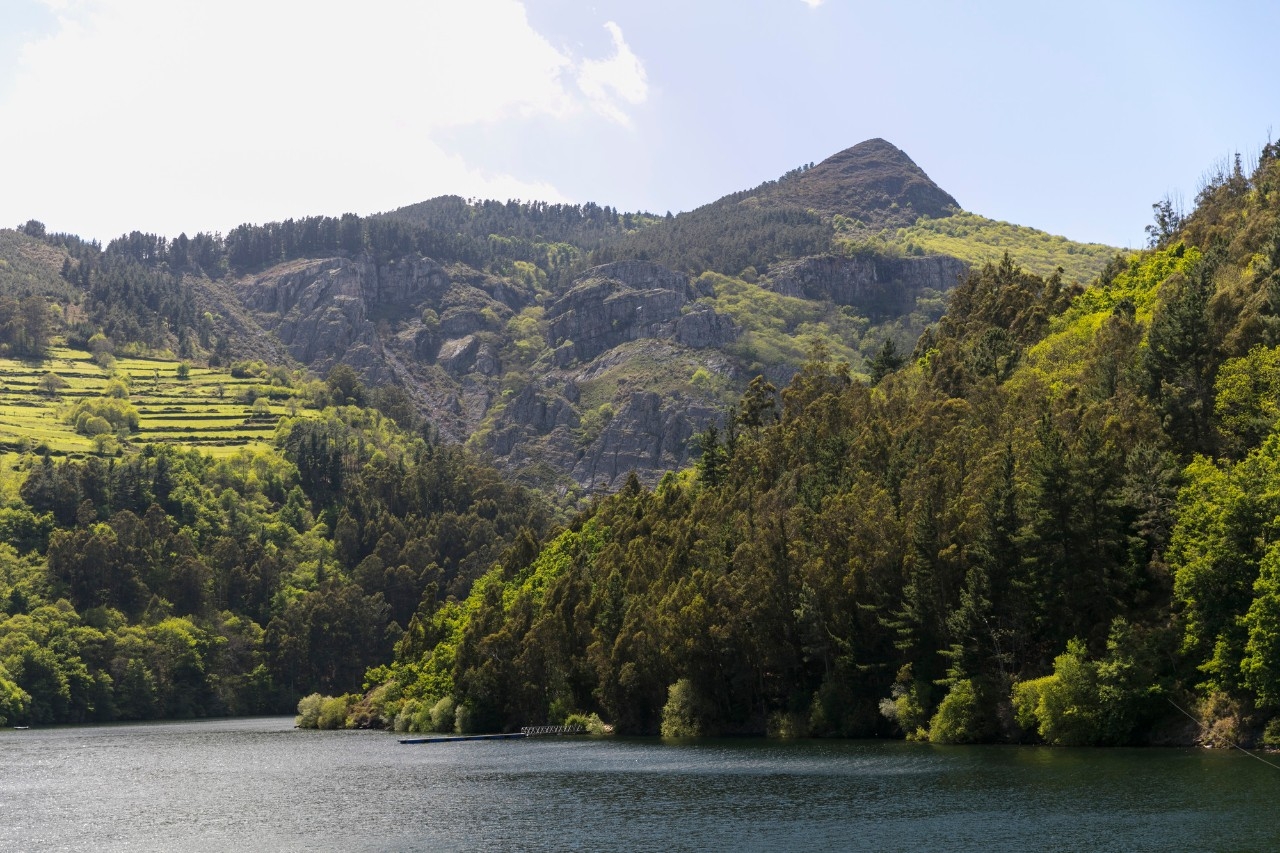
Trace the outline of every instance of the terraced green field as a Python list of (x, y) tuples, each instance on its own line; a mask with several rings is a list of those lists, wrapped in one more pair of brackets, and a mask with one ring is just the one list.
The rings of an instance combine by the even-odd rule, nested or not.
[[(57, 455), (91, 454), (100, 451), (95, 439), (77, 433), (66, 419), (67, 412), (81, 399), (103, 397), (113, 379), (126, 381), (130, 400), (139, 413), (138, 429), (127, 438), (127, 444), (170, 443), (219, 455), (235, 453), (239, 448), (269, 443), (279, 420), (284, 415), (304, 413), (307, 409), (297, 390), (254, 377), (233, 378), (229, 370), (190, 366), (187, 379), (179, 379), (179, 361), (144, 358), (119, 358), (112, 375), (93, 361), (90, 352), (57, 347), (45, 361), (39, 363), (0, 358), (0, 451), (21, 451), (45, 448)], [(41, 382), (49, 372), (66, 383), (51, 394)]]

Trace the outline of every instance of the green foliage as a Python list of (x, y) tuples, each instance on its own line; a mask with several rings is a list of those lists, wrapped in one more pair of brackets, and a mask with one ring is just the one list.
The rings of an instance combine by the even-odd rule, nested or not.
[(562, 724), (568, 727), (581, 726), (589, 734), (599, 736), (607, 735), (612, 733), (612, 727), (607, 725), (595, 712), (587, 714), (572, 713), (566, 716)]
[[(969, 212), (959, 212), (950, 216), (939, 218), (920, 217), (912, 226), (898, 229), (891, 237), (892, 244), (899, 246), (908, 254), (923, 253), (948, 255), (962, 259), (975, 266), (998, 262), (1003, 254), (1013, 255), (1032, 273), (1042, 277), (1052, 276), (1060, 267), (1066, 280), (1087, 284), (1099, 275), (1118, 250), (1102, 244), (1080, 243), (1031, 228), (993, 220)], [(838, 242), (850, 245), (849, 239)]]
[(1215, 412), (1223, 452), (1234, 458), (1241, 458), (1250, 448), (1258, 446), (1280, 421), (1280, 347), (1259, 347), (1252, 348), (1246, 356), (1225, 360), (1219, 368), (1215, 383)]
[(328, 730), (346, 728), (347, 720), (351, 702), (347, 696), (339, 696), (337, 697), (325, 697), (322, 701), (316, 719), (316, 728)]
[[(393, 699), (366, 704), (343, 692), (360, 686), (363, 671), (387, 657), (418, 609), (429, 615), (446, 589), (465, 595), (471, 582), (504, 548), (512, 533), (544, 525), (540, 504), (461, 453), (406, 435), (378, 412), (347, 407), (324, 418), (286, 419), (279, 428), (281, 447), (217, 458), (153, 444), (113, 460), (25, 459), (19, 503), (0, 510), (0, 599), (0, 665), (23, 696), (23, 720), (61, 722), (281, 711), (312, 692), (340, 697), (314, 709), (315, 726), (378, 725)], [(89, 397), (82, 422), (98, 402), (122, 404), (121, 398)]]
[(700, 737), (704, 732), (702, 701), (693, 683), (687, 678), (683, 678), (671, 684), (668, 690), (668, 699), (661, 712), (661, 736), (669, 738)]
[(708, 302), (717, 312), (731, 316), (742, 331), (738, 339), (726, 349), (743, 360), (749, 372), (760, 372), (778, 365), (787, 365), (797, 368), (806, 360), (808, 349), (816, 342), (822, 343), (836, 358), (855, 364), (862, 363), (857, 345), (869, 322), (815, 301), (781, 295), (757, 285), (723, 275), (704, 273), (699, 280), (700, 284), (711, 287), (715, 295)]
[(9, 678), (9, 673), (0, 665), (0, 726), (7, 725), (10, 720), (20, 720), (26, 718), (30, 696)]
[(1091, 660), (1084, 644), (1078, 638), (1069, 641), (1065, 652), (1055, 658), (1053, 675), (1014, 684), (1012, 695), (1014, 711), (1019, 725), (1051, 744), (1069, 746), (1125, 743), (1130, 739), (1137, 724), (1148, 712), (1147, 701), (1156, 691), (1150, 680), (1152, 673), (1134, 631), (1126, 621), (1118, 618), (1111, 626), (1106, 656), (1100, 661)]
[(312, 729), (319, 728), (319, 719), (326, 699), (318, 693), (313, 693), (299, 700), (297, 706), (298, 714), (295, 719), (295, 726), (306, 729)]
[(457, 703), (451, 696), (445, 696), (438, 700), (430, 709), (429, 715), (431, 730), (438, 732), (451, 732), (455, 730)]
[(908, 739), (922, 740), (928, 737), (926, 725), (929, 721), (926, 709), (929, 685), (912, 678), (912, 665), (906, 664), (899, 671), (891, 691), (890, 697), (879, 701), (879, 712), (905, 734)]
[(1274, 435), (1238, 463), (1224, 462), (1216, 465), (1206, 458), (1193, 461), (1185, 470), (1186, 484), (1177, 497), (1177, 521), (1170, 547), (1170, 563), (1174, 570), (1174, 590), (1183, 611), (1184, 649), (1200, 662), (1206, 689), (1233, 692), (1240, 687), (1246, 643), (1250, 643), (1250, 631), (1244, 619), (1256, 605), (1252, 621), (1254, 636), (1248, 667), (1254, 683), (1270, 698), (1275, 688), (1257, 680), (1275, 665), (1266, 637), (1270, 582), (1260, 568), (1270, 563), (1275, 524), (1280, 512), (1280, 436)]
[(968, 679), (962, 679), (953, 684), (929, 723), (928, 734), (929, 740), (934, 743), (957, 744), (981, 742), (990, 736), (992, 727), (983, 718), (983, 708), (972, 681)]
[(1066, 652), (1054, 659), (1054, 674), (1042, 678), (1016, 684), (1012, 696), (1016, 717), (1021, 725), (1039, 734), (1047, 743), (1068, 746), (1091, 745), (1098, 739), (1097, 702), (1097, 678), (1096, 665), (1087, 660), (1087, 650), (1078, 639), (1068, 643)]
[(115, 397), (82, 400), (73, 406), (66, 416), (67, 422), (73, 425), (77, 432), (90, 437), (107, 432), (133, 432), (138, 429), (140, 418), (137, 408), (126, 399)]

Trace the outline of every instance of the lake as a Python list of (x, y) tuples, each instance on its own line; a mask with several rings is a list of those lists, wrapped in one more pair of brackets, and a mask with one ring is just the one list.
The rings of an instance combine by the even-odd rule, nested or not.
[(1280, 771), (1239, 753), (1189, 750), (1078, 750), (1020, 747), (944, 747), (875, 741), (822, 741), (589, 739), (580, 737), (402, 746), (393, 733), (294, 731), (290, 717), (0, 731), (0, 851), (305, 850), (363, 851), (470, 850), (772, 850), (1263, 851), (1280, 849)]

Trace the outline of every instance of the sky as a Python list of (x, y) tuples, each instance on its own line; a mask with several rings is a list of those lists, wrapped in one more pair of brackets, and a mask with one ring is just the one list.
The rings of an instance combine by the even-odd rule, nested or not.
[(50, 229), (105, 241), (134, 229), (172, 236), (308, 215), (371, 214), (449, 193), (467, 197), (582, 202), (660, 213), (688, 210), (878, 136), (900, 147), (966, 210), (1081, 240), (1139, 247), (1154, 203), (1168, 195), (1190, 207), (1206, 173), (1238, 152), (1247, 160), (1280, 133), (1280, 73), (1273, 64), (1280, 5), (1270, 2), (918, 2), (903, 0), (361, 0), (0, 0), (0, 228), (38, 218)]

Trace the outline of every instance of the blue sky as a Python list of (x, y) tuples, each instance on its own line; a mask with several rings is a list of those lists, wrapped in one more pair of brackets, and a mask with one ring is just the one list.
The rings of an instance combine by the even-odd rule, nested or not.
[(37, 218), (52, 228), (104, 239), (135, 228), (173, 235), (306, 214), (372, 213), (439, 195), (593, 201), (626, 210), (683, 211), (878, 135), (901, 147), (967, 210), (1085, 240), (1140, 246), (1152, 203), (1171, 192), (1191, 204), (1205, 171), (1237, 151), (1248, 157), (1280, 131), (1280, 78), (1271, 56), (1280, 13), (1269, 3), (972, 3), (821, 0), (646, 1), (374, 0), (358, 4), (299, 0), (0, 0), (0, 157), (10, 165), (0, 197), (0, 224)]

